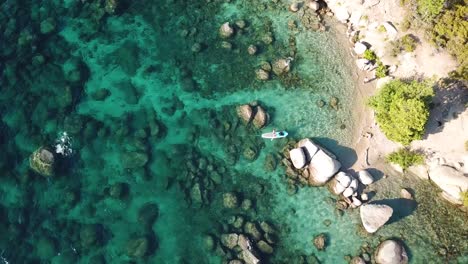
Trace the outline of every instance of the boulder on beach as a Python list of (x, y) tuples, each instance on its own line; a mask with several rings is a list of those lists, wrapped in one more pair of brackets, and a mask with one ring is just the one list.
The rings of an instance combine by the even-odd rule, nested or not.
[(359, 180), (362, 184), (367, 185), (372, 184), (374, 181), (374, 179), (370, 173), (366, 170), (362, 170), (358, 172), (358, 176)]
[(318, 2), (314, 0), (308, 0), (305, 2), (305, 6), (312, 10), (317, 11), (320, 9), (320, 5), (319, 2)]
[(338, 182), (344, 187), (349, 187), (353, 178), (348, 174), (344, 172), (339, 172), (335, 177)]
[(402, 245), (398, 242), (393, 240), (387, 240), (380, 243), (375, 253), (375, 262), (378, 264), (408, 264), (408, 257), (406, 251)]
[(356, 42), (354, 46), (354, 52), (358, 55), (365, 54), (363, 53), (367, 50), (367, 46), (360, 42)]
[(346, 23), (350, 16), (349, 12), (348, 11), (345, 7), (342, 6), (335, 9), (334, 13), (337, 19), (338, 20), (343, 23)]
[(321, 149), (313, 156), (309, 165), (309, 184), (316, 186), (321, 186), (325, 184), (333, 176), (337, 173), (341, 166), (340, 162), (333, 158)]
[(379, 228), (383, 226), (391, 217), (393, 213), (393, 209), (390, 206), (381, 204), (367, 204), (360, 207), (360, 215), (363, 225), (367, 232), (372, 233), (376, 232)]
[(336, 178), (335, 176), (331, 181), (330, 183), (331, 185), (331, 190), (335, 195), (339, 195), (343, 193), (343, 191), (347, 188), (340, 184)]
[(295, 148), (289, 151), (290, 157), (291, 160), (295, 168), (300, 169), (304, 167), (306, 163), (306, 157), (304, 152), (302, 148)]
[(381, 24), (384, 26), (384, 27), (388, 35), (388, 36), (393, 38), (397, 36), (398, 32), (396, 28), (395, 27), (391, 22), (387, 21)]
[(48, 177), (52, 176), (54, 171), (54, 167), (55, 161), (54, 154), (46, 148), (41, 147), (35, 151), (30, 157), (29, 160), (30, 168), (37, 173), (43, 176)]
[(468, 177), (463, 175), (462, 171), (459, 171), (452, 167), (441, 165), (435, 165), (430, 168), (429, 173), (429, 177), (438, 187), (442, 189), (444, 193), (443, 197), (451, 202), (461, 204), (462, 202), (461, 192), (468, 191)]

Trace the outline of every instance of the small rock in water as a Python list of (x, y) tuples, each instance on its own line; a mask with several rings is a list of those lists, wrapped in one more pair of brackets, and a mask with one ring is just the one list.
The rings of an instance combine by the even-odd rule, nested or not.
[(222, 234), (221, 237), (221, 243), (225, 246), (230, 249), (232, 249), (237, 245), (238, 241), (238, 235), (234, 233), (230, 233), (232, 234)]
[(260, 68), (265, 71), (269, 72), (273, 69), (272, 68), (271, 64), (267, 61), (262, 61), (260, 65), (261, 65)]
[(245, 28), (246, 27), (246, 23), (245, 20), (237, 20), (235, 23), (238, 28), (241, 29)]
[(191, 48), (191, 51), (194, 53), (199, 53), (202, 49), (202, 45), (199, 43), (194, 43)]
[(325, 102), (322, 100), (318, 100), (317, 102), (317, 106), (320, 108), (324, 107), (325, 106)]
[(301, 6), (301, 4), (297, 2), (292, 3), (289, 7), (289, 10), (292, 12), (298, 12)]
[(139, 258), (143, 257), (147, 254), (149, 246), (149, 242), (147, 238), (143, 237), (140, 238), (132, 239), (128, 241), (126, 247), (127, 256)]
[(329, 226), (333, 223), (332, 222), (330, 219), (327, 219), (323, 221), (323, 224), (328, 227)]
[(231, 37), (234, 33), (234, 29), (230, 26), (229, 22), (225, 22), (221, 27), (220, 26), (219, 33), (222, 38), (227, 38)]
[(272, 69), (274, 73), (278, 76), (280, 76), (289, 72), (290, 70), (291, 59), (289, 58), (285, 59), (279, 59), (274, 62)]
[(55, 19), (49, 18), (40, 23), (40, 32), (43, 34), (47, 34), (53, 32), (55, 30), (56, 24), (54, 20)]
[(252, 201), (249, 199), (244, 199), (241, 204), (241, 206), (242, 210), (247, 211), (251, 209), (252, 207)]
[(338, 110), (338, 105), (339, 101), (337, 97), (333, 97), (330, 99), (330, 103), (329, 103), (331, 107), (335, 110)]
[(357, 257), (353, 257), (350, 262), (350, 264), (366, 264), (366, 263), (361, 257), (355, 256)]
[(249, 55), (255, 55), (257, 53), (258, 49), (255, 45), (249, 45), (247, 50)]
[(262, 240), (261, 240), (257, 243), (257, 247), (262, 253), (267, 254), (272, 254), (273, 252), (273, 248), (266, 242)]
[(270, 79), (270, 75), (268, 71), (266, 71), (263, 69), (258, 69), (255, 71), (256, 77), (257, 79), (263, 81), (269, 80)]
[(408, 264), (408, 257), (406, 251), (402, 245), (398, 242), (393, 240), (387, 240), (381, 243), (380, 243), (376, 251), (375, 255), (375, 259), (376, 263), (381, 264)]
[(221, 44), (221, 46), (223, 49), (230, 50), (234, 47), (233, 46), (230, 42), (226, 41), (222, 41)]
[(313, 241), (315, 247), (319, 250), (325, 250), (326, 246), (327, 239), (325, 234), (322, 233), (313, 238), (315, 239)]

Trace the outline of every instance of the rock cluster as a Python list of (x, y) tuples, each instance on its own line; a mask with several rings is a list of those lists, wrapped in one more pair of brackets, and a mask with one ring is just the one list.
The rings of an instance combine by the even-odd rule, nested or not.
[(249, 124), (251, 123), (255, 128), (260, 129), (264, 127), (268, 124), (269, 120), (269, 115), (263, 107), (256, 102), (252, 103), (238, 106), (236, 110), (239, 117), (243, 122), (245, 124)]

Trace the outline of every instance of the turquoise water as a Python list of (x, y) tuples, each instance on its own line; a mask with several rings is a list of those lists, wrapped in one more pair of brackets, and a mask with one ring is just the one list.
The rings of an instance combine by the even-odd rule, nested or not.
[[(2, 1), (2, 16), (5, 34), (2, 67), (0, 143), (4, 154), (0, 159), (3, 174), (0, 178), (0, 246), (3, 262), (18, 263), (216, 263), (236, 258), (235, 252), (219, 245), (220, 235), (228, 233), (246, 233), (232, 223), (232, 217), (260, 225), (264, 220), (276, 229), (269, 242), (275, 253), (258, 255), (267, 263), (312, 263), (315, 258), (325, 263), (345, 263), (345, 255), (356, 256), (365, 242), (375, 247), (380, 237), (363, 236), (358, 231), (359, 220), (356, 212), (338, 213), (326, 188), (311, 188), (288, 185), (279, 155), (287, 140), (264, 141), (258, 135), (274, 128), (287, 129), (293, 138), (313, 137), (332, 151), (348, 166), (356, 157), (351, 148), (357, 121), (351, 110), (358, 100), (350, 55), (342, 47), (332, 29), (322, 33), (305, 30), (296, 15), (287, 12), (287, 3), (262, 1), (174, 1), (144, 3), (120, 2), (115, 12), (109, 14), (110, 1), (59, 1), (29, 2), (18, 5), (12, 1)], [(52, 146), (59, 133), (66, 131), (72, 139), (74, 155), (58, 159), (54, 177), (44, 177), (29, 169), (29, 156), (41, 146)], [(291, 56), (290, 38), (295, 39), (296, 49), (290, 74), (264, 82), (256, 80), (255, 71), (263, 62)], [(270, 124), (261, 131), (243, 125), (236, 114), (236, 106), (258, 100), (271, 116)], [(407, 243), (416, 264), (439, 259), (430, 238), (424, 242), (409, 238)], [(241, 19), (246, 21), (246, 28), (228, 40), (233, 46), (231, 50), (224, 49), (217, 30), (226, 21), (233, 23)], [(391, 225), (379, 235), (385, 237), (400, 236), (399, 232), (411, 232), (414, 219), (406, 218), (401, 225)], [(243, 205), (233, 209), (223, 207), (223, 194), (234, 192)], [(325, 233), (329, 239), (327, 251), (317, 251), (311, 240), (320, 233)], [(253, 57), (246, 52), (250, 43), (259, 46), (259, 53)], [(266, 160), (273, 158), (278, 163), (274, 170), (265, 169)], [(244, 151), (252, 148), (257, 156), (253, 161), (245, 158)], [(274, 35), (273, 44), (265, 44), (263, 40), (268, 31)], [(40, 33), (41, 21), (44, 29), (49, 24), (56, 25), (50, 33)], [(287, 29), (290, 19), (296, 20), (299, 29)], [(333, 96), (338, 99), (338, 111), (329, 106)], [(194, 43), (201, 43), (201, 52), (192, 52)], [(216, 250), (208, 244), (209, 238), (215, 239)]]

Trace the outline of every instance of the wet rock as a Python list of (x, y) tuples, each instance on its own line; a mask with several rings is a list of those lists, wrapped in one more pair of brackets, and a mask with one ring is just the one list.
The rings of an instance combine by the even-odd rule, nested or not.
[(139, 168), (145, 166), (148, 161), (148, 157), (146, 153), (145, 152), (137, 151), (139, 152), (136, 151), (132, 152), (126, 152), (122, 153), (121, 161), (124, 168), (132, 169)]
[(138, 222), (147, 228), (151, 228), (157, 219), (159, 215), (159, 209), (156, 203), (147, 203), (140, 208), (138, 212)]
[(219, 31), (219, 35), (223, 38), (230, 38), (234, 33), (234, 28), (230, 26), (229, 22), (225, 22), (220, 28)]
[(236, 245), (237, 247), (238, 241), (238, 235), (234, 233), (230, 233), (232, 234), (222, 234), (221, 237), (221, 244), (230, 249), (233, 249)]
[(279, 59), (274, 62), (272, 66), (272, 71), (278, 76), (284, 75), (285, 74), (289, 72), (290, 70), (291, 59), (289, 58), (285, 59)]
[(52, 176), (54, 173), (55, 160), (54, 155), (52, 152), (47, 149), (43, 147), (41, 147), (35, 151), (30, 157), (29, 160), (30, 168), (37, 173), (43, 176), (48, 177)]
[(403, 246), (399, 242), (392, 240), (387, 240), (378, 245), (375, 255), (375, 262), (378, 264), (408, 264), (408, 257), (406, 252)]
[(290, 3), (289, 10), (292, 12), (298, 12), (301, 7), (301, 3), (295, 2), (291, 4)]
[(253, 120), (253, 125), (258, 129), (260, 129), (267, 125), (269, 120), (269, 116), (267, 112), (260, 106), (257, 106), (256, 109), (256, 113)]
[(252, 120), (253, 116), (253, 109), (250, 105), (247, 104), (239, 106), (236, 108), (237, 114), (245, 124), (249, 123)]
[(249, 45), (247, 50), (249, 55), (255, 55), (257, 53), (258, 49), (255, 45)]
[(257, 240), (259, 240), (262, 238), (262, 234), (257, 227), (257, 226), (255, 223), (251, 222), (246, 222), (244, 226), (244, 232), (248, 235), (253, 236), (251, 237)]
[(401, 189), (401, 197), (407, 199), (413, 199), (413, 198), (412, 194), (406, 189), (405, 188)]
[(372, 204), (367, 204), (360, 207), (360, 215), (363, 225), (367, 232), (372, 233), (376, 232), (382, 226), (389, 220), (393, 213), (393, 209), (388, 205)]
[(304, 152), (302, 148), (295, 148), (291, 150), (290, 149), (289, 154), (290, 158), (295, 168), (300, 169), (304, 167), (306, 163), (306, 157)]
[(339, 101), (337, 97), (332, 97), (330, 100), (329, 104), (334, 110), (338, 110), (339, 108), (338, 103), (339, 105)]
[(265, 254), (273, 254), (273, 248), (266, 242), (262, 240), (260, 240), (256, 245), (259, 251)]
[(314, 237), (313, 243), (315, 247), (319, 250), (325, 250), (327, 241), (326, 235), (322, 233)]
[(147, 238), (145, 237), (139, 237), (141, 238), (137, 238), (129, 240), (126, 245), (126, 254), (131, 257), (133, 257), (140, 258), (145, 256), (148, 252), (149, 246), (149, 242)]
[(236, 208), (239, 206), (239, 202), (238, 198), (236, 194), (232, 192), (228, 192), (223, 194), (223, 205), (225, 208), (232, 209)]
[(255, 71), (256, 79), (263, 81), (269, 80), (270, 78), (270, 74), (269, 72), (262, 69), (258, 69)]

